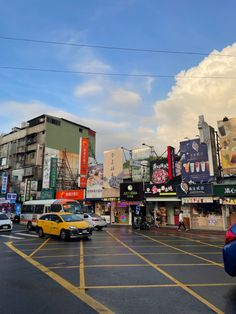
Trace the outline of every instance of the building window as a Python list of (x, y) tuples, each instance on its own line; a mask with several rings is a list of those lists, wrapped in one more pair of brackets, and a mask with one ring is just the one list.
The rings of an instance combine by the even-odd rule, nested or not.
[(53, 118), (47, 117), (47, 122), (55, 125), (60, 126), (61, 124), (61, 122), (60, 121)]
[(79, 128), (79, 132), (82, 133), (83, 131), (83, 129), (81, 128)]

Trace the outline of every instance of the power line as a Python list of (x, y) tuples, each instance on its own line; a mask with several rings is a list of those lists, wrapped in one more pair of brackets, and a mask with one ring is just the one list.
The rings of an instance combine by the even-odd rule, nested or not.
[[(210, 53), (202, 52), (185, 51), (165, 50), (154, 49), (134, 48), (123, 47), (111, 46), (99, 45), (85, 44), (73, 42), (67, 43), (69, 42), (52, 41), (46, 40), (42, 40), (26, 38), (14, 37), (4, 36), (0, 36), (0, 39), (4, 40), (17, 41), (36, 43), (40, 44), (61, 45), (74, 47), (89, 48), (105, 49), (114, 50), (126, 51), (139, 52), (157, 53), (176, 54), (193, 55), (204, 56), (208, 56)], [(211, 56), (224, 57), (236, 57), (236, 55), (211, 53), (211, 55)]]
[(73, 74), (89, 75), (108, 76), (119, 76), (134, 77), (138, 77), (167, 78), (172, 78), (193, 79), (223, 79), (232, 80), (236, 79), (236, 76), (199, 76), (177, 75), (169, 75), (147, 74), (140, 74), (118, 73), (112, 73), (100, 72), (78, 71), (67, 70), (55, 69), (48, 69), (27, 67), (5, 66), (0, 66), (0, 69), (13, 70), (29, 71), (36, 72), (47, 72), (52, 73)]

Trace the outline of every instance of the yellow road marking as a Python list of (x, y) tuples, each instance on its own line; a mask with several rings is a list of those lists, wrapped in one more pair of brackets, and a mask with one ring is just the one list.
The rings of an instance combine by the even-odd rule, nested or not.
[(43, 246), (47, 244), (48, 241), (49, 243), (50, 238), (47, 238), (38, 248), (29, 255), (31, 257), (37, 253)]
[(102, 304), (83, 292), (75, 286), (57, 274), (52, 271), (48, 268), (36, 261), (29, 256), (28, 256), (13, 245), (12, 242), (7, 242), (6, 245), (12, 250), (38, 269), (55, 281), (72, 294), (88, 305), (99, 313), (102, 313), (113, 314), (113, 312)]
[[(135, 288), (157, 288), (174, 287), (178, 287), (179, 289), (179, 285), (177, 284), (160, 284), (158, 285), (125, 285), (107, 286), (86, 286), (86, 289), (119, 289), (128, 288), (126, 289)], [(188, 287), (219, 287), (232, 286), (236, 286), (236, 283), (219, 283), (201, 284), (194, 284), (188, 283), (190, 284), (184, 284)]]
[(83, 246), (83, 242), (81, 239), (80, 244), (80, 288), (81, 292), (85, 293), (85, 284), (84, 267), (84, 255)]
[[(83, 267), (86, 268), (94, 268), (113, 267), (150, 267), (150, 265), (148, 264), (107, 264), (101, 264), (103, 265), (98, 264), (96, 265), (87, 265)], [(172, 267), (185, 266), (214, 266), (213, 264), (207, 263), (191, 263), (193, 264), (187, 263), (189, 264), (154, 264), (157, 266), (165, 266)], [(82, 266), (77, 265), (73, 265), (67, 266), (60, 265), (62, 266), (48, 266), (49, 269), (68, 269), (75, 268), (79, 268)]]
[[(171, 245), (165, 243), (161, 241), (154, 239), (153, 239), (150, 237), (145, 235), (141, 235), (146, 238), (151, 239), (155, 242), (162, 244), (163, 244), (167, 247), (169, 247), (173, 249), (186, 254), (197, 258), (213, 264), (220, 267), (224, 267), (223, 266), (221, 263), (217, 263), (213, 261), (207, 259), (197, 255), (190, 252), (185, 251), (181, 249), (175, 247)], [(144, 252), (143, 254), (145, 254)], [(198, 254), (200, 254), (199, 252)]]
[(223, 314), (223, 312), (214, 305), (213, 304), (209, 302), (198, 294), (184, 284), (172, 276), (170, 274), (154, 264), (146, 258), (131, 248), (111, 233), (108, 231), (106, 231), (108, 234), (118, 242), (122, 244), (123, 246), (127, 248), (132, 252), (143, 260), (150, 265), (155, 269), (161, 273), (169, 279), (177, 284), (177, 285), (190, 294), (198, 300), (207, 306), (214, 311), (219, 314)]
[(181, 235), (181, 238), (185, 239), (192, 242), (199, 243), (203, 244), (207, 246), (214, 247), (222, 249), (223, 245), (223, 244), (222, 242), (222, 246), (212, 244), (198, 240), (195, 240), (190, 238), (182, 237)]
[[(71, 257), (76, 257), (81, 255), (78, 254), (75, 254), (71, 255), (47, 255), (34, 257), (37, 259), (52, 258), (58, 258), (62, 257), (66, 258), (66, 257), (70, 258)], [(108, 254), (107, 253), (105, 254), (85, 254), (83, 255), (87, 257), (90, 256), (94, 256), (92, 257), (97, 256), (120, 256), (125, 255), (123, 256), (132, 255), (134, 254), (130, 253), (118, 253), (110, 254), (112, 253)]]

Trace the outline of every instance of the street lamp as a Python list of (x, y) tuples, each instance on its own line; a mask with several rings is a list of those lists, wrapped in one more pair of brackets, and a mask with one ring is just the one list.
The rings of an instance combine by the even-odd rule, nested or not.
[(144, 146), (146, 146), (150, 148), (151, 150), (151, 154), (153, 154), (154, 153), (158, 159), (158, 156), (154, 148), (155, 147), (144, 143), (141, 144)]

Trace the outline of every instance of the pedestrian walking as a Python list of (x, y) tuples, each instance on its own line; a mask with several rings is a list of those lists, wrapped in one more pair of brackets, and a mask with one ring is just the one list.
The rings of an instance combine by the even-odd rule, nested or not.
[(181, 227), (183, 227), (186, 232), (188, 230), (185, 225), (184, 223), (183, 210), (180, 210), (179, 215), (179, 222), (178, 231), (181, 231)]

